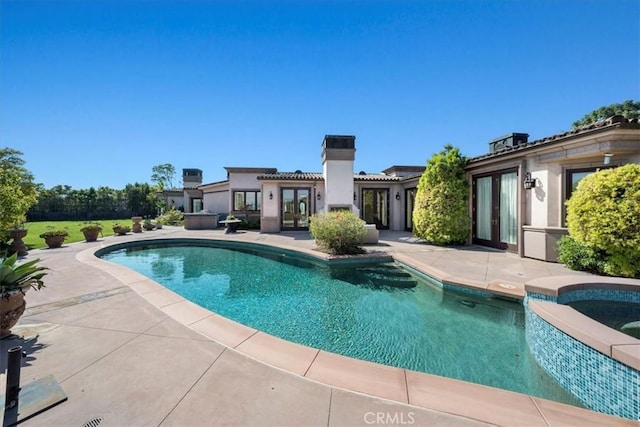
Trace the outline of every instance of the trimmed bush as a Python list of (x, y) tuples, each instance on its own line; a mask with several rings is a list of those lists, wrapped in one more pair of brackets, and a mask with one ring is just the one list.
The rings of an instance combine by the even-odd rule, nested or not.
[(470, 220), (468, 210), (468, 198), (469, 188), (464, 169), (467, 161), (460, 153), (458, 148), (447, 145), (443, 151), (433, 156), (428, 162), (425, 171), (421, 177), (418, 186), (413, 214), (413, 231), (414, 235), (430, 243), (439, 245), (458, 244), (463, 244), (467, 241), (470, 230)]
[(184, 213), (181, 211), (174, 209), (176, 208), (171, 208), (162, 215), (157, 218), (164, 224), (174, 226), (182, 226), (184, 223)]
[[(601, 170), (585, 177), (580, 181), (570, 200), (567, 201), (567, 220), (569, 235), (577, 243), (593, 252), (588, 252), (598, 258), (604, 273), (615, 276), (632, 277), (640, 277), (640, 165), (628, 164), (617, 168)], [(561, 246), (559, 248), (561, 259), (572, 259), (566, 252), (574, 251), (574, 246)], [(587, 265), (594, 265), (590, 261)]]
[(361, 247), (366, 234), (365, 222), (349, 210), (340, 210), (314, 215), (311, 219), (309, 229), (311, 234), (315, 239), (317, 244), (320, 249), (331, 254), (338, 255), (359, 254), (365, 252)]
[(563, 236), (558, 242), (558, 261), (573, 270), (584, 271), (596, 274), (604, 274), (604, 261), (606, 254), (601, 251), (597, 251), (585, 245), (578, 242), (570, 236)]

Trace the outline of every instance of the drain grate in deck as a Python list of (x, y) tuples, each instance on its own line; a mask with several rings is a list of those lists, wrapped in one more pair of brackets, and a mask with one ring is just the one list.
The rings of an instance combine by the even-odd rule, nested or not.
[(87, 422), (82, 426), (85, 427), (96, 427), (101, 423), (103, 419), (101, 417), (97, 417)]

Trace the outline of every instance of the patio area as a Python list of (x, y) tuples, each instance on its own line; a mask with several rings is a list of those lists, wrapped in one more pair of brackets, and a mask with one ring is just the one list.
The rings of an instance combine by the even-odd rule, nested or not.
[[(194, 230), (165, 226), (162, 230), (102, 238), (97, 243), (70, 243), (58, 249), (31, 250), (26, 259), (41, 258), (50, 269), (43, 291), (27, 293), (27, 310), (13, 331), (19, 337), (0, 341), (1, 352), (20, 344), (27, 355), (22, 364), (21, 386), (52, 373), (69, 399), (23, 423), (24, 425), (61, 426), (201, 426), (224, 425), (251, 426), (333, 426), (412, 425), (462, 426), (484, 425), (579, 426), (634, 425), (638, 423), (546, 400), (484, 386), (351, 359), (280, 340), (208, 312), (134, 272), (93, 257), (98, 248), (125, 241), (160, 238), (206, 238), (245, 241), (313, 253), (315, 244), (306, 232), (266, 234), (250, 231), (225, 234), (225, 230)], [(422, 244), (406, 232), (380, 231), (380, 244), (367, 249), (391, 253), (395, 258), (444, 281), (495, 290), (515, 297), (523, 295), (524, 283), (535, 278), (585, 274), (566, 269), (561, 265), (523, 258), (516, 255), (475, 246), (444, 248)], [(0, 385), (3, 395), (6, 381), (6, 359), (3, 355)]]

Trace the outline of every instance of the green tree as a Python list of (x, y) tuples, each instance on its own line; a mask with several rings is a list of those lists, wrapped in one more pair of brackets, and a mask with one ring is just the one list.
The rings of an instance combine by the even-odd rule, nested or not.
[(567, 203), (567, 220), (569, 236), (576, 244), (564, 242), (560, 247), (559, 258), (561, 262), (570, 258), (570, 252), (588, 253), (593, 260), (589, 265), (597, 266), (601, 265), (604, 273), (615, 276), (640, 277), (640, 164), (628, 164), (617, 168), (604, 169), (583, 178)]
[(468, 211), (468, 183), (464, 169), (468, 159), (461, 155), (459, 149), (447, 144), (442, 151), (434, 155), (427, 163), (425, 171), (421, 177), (418, 185), (413, 214), (413, 234), (431, 243), (441, 245), (466, 243), (470, 229), (470, 221)]
[(636, 119), (640, 118), (640, 102), (628, 100), (622, 103), (614, 104), (607, 106), (603, 106), (585, 115), (582, 119), (575, 121), (572, 125), (574, 129), (617, 115), (621, 115), (628, 119)]
[(176, 168), (171, 164), (167, 163), (153, 166), (152, 171), (151, 181), (155, 183), (160, 191), (166, 188), (169, 189), (174, 187), (173, 182), (176, 172)]
[(24, 166), (25, 162), (22, 158), (22, 152), (9, 148), (0, 148), (0, 241), (6, 242), (8, 239), (8, 233), (11, 228), (25, 221), (25, 216), (30, 207), (36, 203), (37, 199), (36, 185), (34, 182), (33, 176)]
[(134, 215), (147, 215), (156, 213), (155, 204), (155, 190), (147, 183), (137, 183), (133, 184), (127, 184), (124, 190), (126, 195), (127, 205), (133, 212)]

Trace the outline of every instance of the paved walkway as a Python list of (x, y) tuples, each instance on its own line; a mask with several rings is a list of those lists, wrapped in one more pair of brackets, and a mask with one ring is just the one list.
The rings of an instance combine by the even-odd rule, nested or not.
[[(241, 240), (312, 252), (314, 243), (305, 232), (273, 234), (247, 232), (225, 235), (222, 230), (188, 231), (172, 226), (157, 231), (104, 238), (94, 243), (72, 243), (57, 249), (32, 250), (26, 259), (41, 258), (50, 269), (45, 290), (27, 293), (28, 310), (13, 331), (20, 337), (1, 341), (0, 350), (4, 356), (10, 347), (21, 344), (27, 356), (23, 363), (21, 385), (52, 374), (68, 396), (67, 401), (27, 421), (23, 425), (62, 426), (136, 426), (140, 425), (183, 426), (239, 425), (244, 426), (332, 426), (409, 425), (466, 426), (495, 424), (506, 425), (576, 425), (635, 424), (589, 411), (532, 398), (530, 408), (520, 410), (510, 399), (512, 393), (496, 390), (489, 401), (481, 392), (476, 395), (462, 392), (467, 383), (444, 380), (438, 384), (440, 403), (437, 410), (425, 405), (400, 403), (324, 384), (266, 364), (211, 339), (178, 321), (125, 284), (137, 279), (125, 280), (121, 270), (117, 275), (86, 262), (88, 251), (121, 241), (167, 237), (195, 237)], [(555, 264), (520, 258), (515, 255), (472, 246), (455, 249), (435, 247), (418, 242), (407, 233), (382, 231), (380, 245), (368, 249), (388, 252), (423, 269), (483, 287), (499, 284), (512, 285), (503, 288), (516, 293), (525, 281), (539, 277), (577, 273)], [(6, 361), (3, 356), (0, 380), (0, 390), (4, 394)], [(475, 407), (471, 413), (464, 408)]]

